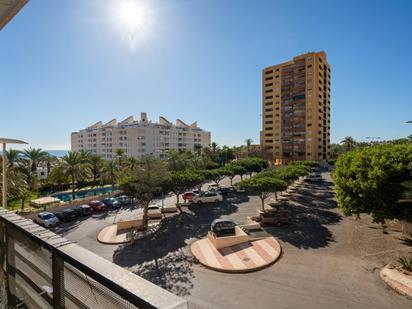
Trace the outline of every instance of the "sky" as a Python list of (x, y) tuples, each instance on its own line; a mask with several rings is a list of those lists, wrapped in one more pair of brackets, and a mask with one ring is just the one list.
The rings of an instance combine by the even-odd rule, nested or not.
[(121, 120), (131, 115), (140, 118), (140, 112), (147, 112), (149, 119), (156, 121), (160, 115), (171, 121), (179, 118), (188, 123), (197, 121), (200, 127), (212, 132), (212, 140), (221, 145), (240, 145), (249, 137), (258, 143), (261, 126), (261, 70), (265, 67), (286, 61), (302, 53), (325, 50), (331, 69), (331, 142), (338, 142), (348, 135), (360, 141), (368, 137), (387, 139), (405, 137), (412, 133), (412, 125), (404, 123), (412, 118), (412, 101), (408, 91), (412, 89), (412, 18), (412, 1), (337, 1), (308, 1), (184, 0), (139, 0), (138, 4), (144, 14), (140, 22), (131, 26), (119, 12), (119, 0), (75, 0), (65, 1), (43, 0), (29, 2), (22, 10), (0, 33), (0, 136), (23, 139), (31, 146), (49, 150), (70, 148), (70, 133), (86, 127), (98, 121)]

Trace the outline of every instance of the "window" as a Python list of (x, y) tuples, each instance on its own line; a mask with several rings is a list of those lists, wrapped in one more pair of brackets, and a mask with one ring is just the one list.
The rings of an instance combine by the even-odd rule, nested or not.
[(274, 70), (269, 70), (264, 73), (267, 75), (268, 75), (274, 72), (272, 71)]

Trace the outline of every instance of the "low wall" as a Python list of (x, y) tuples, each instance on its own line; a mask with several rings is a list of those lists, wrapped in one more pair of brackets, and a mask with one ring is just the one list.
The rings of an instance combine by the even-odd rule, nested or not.
[(405, 234), (412, 235), (412, 224), (411, 222), (403, 221), (399, 221), (402, 227), (402, 232)]
[(215, 236), (210, 230), (208, 233), (208, 238), (212, 243), (215, 247), (217, 249), (219, 249), (227, 247), (246, 242), (249, 240), (249, 237), (240, 227), (236, 226), (235, 229), (236, 234), (232, 236), (215, 237)]
[(141, 219), (136, 219), (134, 220), (123, 221), (119, 221), (115, 224), (117, 224), (117, 231), (120, 232), (126, 230), (130, 230), (130, 229), (143, 226), (143, 220)]

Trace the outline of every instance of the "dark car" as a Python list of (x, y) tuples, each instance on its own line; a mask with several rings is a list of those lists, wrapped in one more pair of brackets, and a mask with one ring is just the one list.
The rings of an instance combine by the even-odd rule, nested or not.
[(88, 203), (90, 204), (88, 204), (92, 209), (94, 211), (103, 211), (107, 209), (107, 207), (104, 203), (100, 201), (95, 200)]
[(235, 190), (233, 187), (222, 187), (218, 189), (217, 188), (217, 192), (219, 192), (222, 196), (227, 197), (232, 197), (236, 191)]
[(121, 203), (115, 198), (106, 198), (101, 201), (108, 207), (113, 209), (117, 209), (121, 207)]
[(93, 212), (92, 208), (90, 206), (86, 205), (82, 205), (75, 207), (73, 210), (77, 212), (79, 216), (84, 216), (91, 215)]
[(64, 222), (72, 221), (77, 219), (78, 217), (79, 216), (77, 212), (72, 209), (64, 209), (62, 212), (56, 213), (56, 215), (59, 219), (60, 220)]
[(236, 234), (235, 228), (237, 224), (232, 220), (228, 219), (217, 219), (212, 222), (211, 227), (212, 232), (214, 233), (216, 237), (227, 236), (231, 236)]

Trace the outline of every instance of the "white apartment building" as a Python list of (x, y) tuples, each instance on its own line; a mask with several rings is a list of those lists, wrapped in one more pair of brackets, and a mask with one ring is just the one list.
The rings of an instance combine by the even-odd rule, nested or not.
[(71, 151), (77, 151), (86, 150), (101, 155), (103, 158), (110, 159), (115, 157), (117, 149), (123, 149), (128, 156), (139, 158), (150, 155), (162, 158), (170, 150), (182, 150), (195, 151), (199, 148), (209, 146), (211, 142), (211, 133), (203, 130), (198, 127), (196, 121), (189, 126), (178, 118), (175, 125), (163, 117), (159, 117), (159, 123), (154, 123), (148, 120), (146, 113), (142, 112), (140, 120), (136, 120), (131, 116), (120, 122), (114, 119), (105, 124), (100, 121), (91, 126), (71, 134)]

